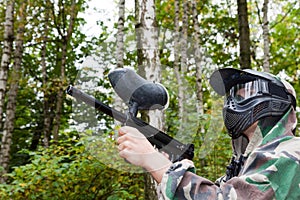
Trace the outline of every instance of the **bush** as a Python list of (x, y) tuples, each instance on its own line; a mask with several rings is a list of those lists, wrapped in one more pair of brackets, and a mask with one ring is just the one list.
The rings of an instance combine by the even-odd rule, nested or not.
[[(30, 164), (14, 168), (12, 172), (8, 174), (9, 180), (8, 184), (4, 184), (0, 185), (0, 199), (49, 199), (53, 200), (58, 199), (74, 199), (78, 200), (83, 199), (139, 199), (144, 196), (143, 176), (140, 174), (119, 171), (111, 168), (101, 162), (84, 149), (84, 145), (77, 143), (74, 146), (74, 141), (67, 141), (36, 152), (28, 152), (32, 159)], [(103, 156), (108, 156), (110, 152), (102, 152)], [(111, 146), (114, 144), (108, 141), (106, 144)]]

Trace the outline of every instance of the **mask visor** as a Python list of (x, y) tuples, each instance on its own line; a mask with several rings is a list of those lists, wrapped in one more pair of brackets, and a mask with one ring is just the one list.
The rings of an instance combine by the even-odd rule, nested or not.
[(229, 91), (226, 96), (230, 96), (238, 103), (240, 103), (250, 98), (258, 95), (259, 94), (265, 93), (269, 93), (268, 88), (268, 83), (262, 80), (253, 80), (255, 81), (245, 82), (247, 83), (238, 84), (232, 87)]

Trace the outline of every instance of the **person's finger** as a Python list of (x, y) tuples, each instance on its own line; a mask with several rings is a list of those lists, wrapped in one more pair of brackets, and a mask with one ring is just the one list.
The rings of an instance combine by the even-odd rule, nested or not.
[(131, 136), (131, 137), (138, 138), (139, 138), (143, 139), (145, 137), (142, 133), (141, 134), (139, 130), (133, 127), (128, 126), (124, 126), (122, 127), (118, 130), (119, 136), (127, 135), (127, 134)]
[(116, 141), (118, 145), (119, 144), (120, 144), (124, 142), (127, 138), (124, 134), (123, 136), (118, 137)]
[(119, 136), (122, 136), (128, 133), (128, 131), (126, 127), (123, 127), (119, 128), (118, 132)]
[(170, 159), (169, 156), (170, 158), (169, 154), (163, 151), (161, 152), (166, 158)]
[(123, 144), (121, 142), (118, 146), (118, 151), (121, 151), (125, 148)]
[(126, 149), (124, 149), (120, 151), (119, 152), (119, 156), (125, 159), (125, 161), (127, 157), (128, 159), (129, 155), (130, 152), (125, 148)]
[(131, 148), (131, 143), (129, 141), (125, 141), (121, 143), (118, 145), (118, 150), (121, 151), (125, 149), (130, 150)]

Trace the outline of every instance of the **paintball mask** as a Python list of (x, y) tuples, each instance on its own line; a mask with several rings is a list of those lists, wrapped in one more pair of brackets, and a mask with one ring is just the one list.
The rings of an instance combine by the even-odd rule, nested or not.
[(265, 117), (276, 116), (280, 116), (286, 113), (288, 109), (292, 106), (296, 107), (296, 101), (295, 96), (288, 91), (283, 83), (273, 75), (248, 69), (244, 70), (239, 70), (231, 68), (227, 68), (223, 69), (219, 69), (213, 73), (210, 79), (210, 83), (214, 90), (220, 95), (224, 96), (223, 116), (224, 122), (230, 136), (234, 139), (239, 137), (242, 133), (245, 130), (258, 120)]

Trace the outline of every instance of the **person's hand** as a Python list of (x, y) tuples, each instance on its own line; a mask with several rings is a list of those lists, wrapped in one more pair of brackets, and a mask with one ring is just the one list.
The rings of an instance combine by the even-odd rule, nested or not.
[(132, 164), (143, 167), (145, 168), (147, 164), (147, 157), (148, 157), (157, 153), (157, 152), (151, 144), (146, 138), (146, 137), (133, 127), (125, 126), (126, 127), (121, 127), (118, 132), (119, 134), (117, 141), (119, 153), (120, 156), (125, 159)]
[(137, 129), (128, 126), (124, 126), (119, 129), (119, 136), (117, 139), (118, 148), (120, 156), (132, 164), (142, 167), (152, 174), (153, 178), (154, 177), (159, 183), (164, 173), (172, 164), (170, 160), (168, 160), (166, 156), (156, 150), (142, 133), (140, 133)]

